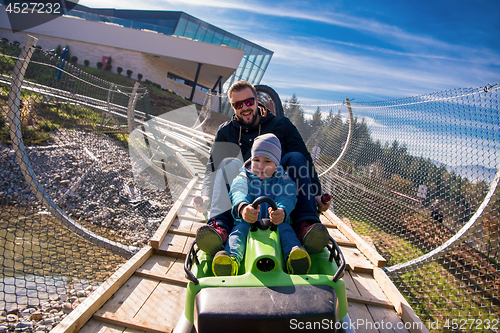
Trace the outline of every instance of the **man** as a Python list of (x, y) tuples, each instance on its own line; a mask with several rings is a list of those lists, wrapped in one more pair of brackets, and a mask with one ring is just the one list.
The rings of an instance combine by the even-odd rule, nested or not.
[[(231, 120), (224, 123), (220, 126), (216, 134), (210, 160), (209, 159), (201, 192), (203, 199), (203, 205), (195, 204), (195, 208), (199, 211), (207, 210), (210, 205), (211, 217), (207, 225), (199, 228), (196, 239), (199, 248), (208, 254), (213, 255), (222, 249), (233, 226), (234, 220), (231, 214), (231, 204), (228, 195), (228, 189), (244, 161), (250, 158), (252, 145), (255, 138), (262, 134), (272, 133), (277, 136), (281, 143), (282, 151), (281, 164), (295, 183), (297, 187), (297, 206), (289, 216), (293, 222), (293, 226), (298, 238), (310, 254), (318, 253), (328, 244), (329, 235), (326, 229), (320, 222), (317, 211), (326, 211), (331, 203), (321, 203), (321, 186), (310, 154), (307, 149), (303, 140), (297, 129), (288, 118), (278, 118), (258, 103), (256, 88), (246, 81), (239, 81), (232, 85), (228, 92), (228, 96), (234, 113)], [(236, 158), (239, 152), (243, 158)]]

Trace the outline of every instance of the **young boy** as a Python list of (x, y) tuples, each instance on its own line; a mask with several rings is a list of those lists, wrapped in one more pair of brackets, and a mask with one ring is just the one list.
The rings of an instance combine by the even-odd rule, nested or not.
[[(245, 162), (241, 172), (234, 180), (231, 186), (230, 195), (232, 206), (232, 213), (235, 223), (226, 243), (225, 250), (219, 251), (215, 256), (211, 265), (215, 276), (237, 275), (239, 267), (245, 252), (247, 237), (251, 223), (255, 223), (258, 218), (270, 218), (271, 222), (277, 226), (283, 253), (289, 274), (307, 274), (311, 265), (309, 254), (301, 245), (290, 223), (290, 214), (295, 207), (297, 200), (296, 185), (280, 166), (281, 152), (281, 145), (279, 139), (272, 133), (258, 136), (255, 140), (251, 149), (251, 158)], [(273, 211), (265, 202), (255, 209), (250, 204), (257, 198), (264, 195), (271, 197), (279, 208)]]

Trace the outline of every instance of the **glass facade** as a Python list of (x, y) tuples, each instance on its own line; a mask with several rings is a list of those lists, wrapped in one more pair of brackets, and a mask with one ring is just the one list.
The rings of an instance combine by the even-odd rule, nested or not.
[(108, 9), (95, 9), (86, 7), (78, 4), (68, 15), (80, 17), (89, 21), (96, 21), (107, 22), (120, 25), (124, 27), (136, 29), (146, 29), (156, 31), (163, 34), (179, 37), (189, 38), (195, 41), (203, 42), (218, 45), (224, 45), (233, 48), (244, 50), (245, 53), (236, 71), (223, 85), (223, 92), (227, 91), (231, 84), (239, 80), (244, 80), (254, 84), (259, 84), (265, 72), (273, 54), (273, 52), (256, 44), (246, 40), (208, 23), (198, 19), (183, 12), (163, 11), (126, 10)]

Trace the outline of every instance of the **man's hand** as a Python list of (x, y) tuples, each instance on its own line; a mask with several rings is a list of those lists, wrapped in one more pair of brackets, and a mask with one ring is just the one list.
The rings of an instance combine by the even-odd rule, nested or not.
[[(209, 198), (206, 196), (198, 196), (193, 199), (193, 205), (197, 212), (204, 214), (204, 213), (208, 211), (210, 203), (210, 198)], [(203, 201), (200, 203), (199, 204), (199, 199), (200, 197)]]
[(326, 202), (328, 203), (323, 203), (321, 199), (321, 196), (315, 196), (315, 197), (317, 204), (318, 210), (321, 212), (323, 212), (329, 209), (331, 202), (332, 201)]
[(253, 205), (247, 205), (242, 209), (241, 214), (241, 215), (244, 221), (251, 223), (255, 223), (257, 221), (258, 215), (260, 211), (260, 205), (255, 209), (251, 206)]
[(278, 210), (273, 211), (271, 207), (269, 207), (269, 213), (270, 219), (273, 224), (277, 225), (283, 222), (285, 217), (285, 213), (283, 209), (281, 208), (276, 209)]

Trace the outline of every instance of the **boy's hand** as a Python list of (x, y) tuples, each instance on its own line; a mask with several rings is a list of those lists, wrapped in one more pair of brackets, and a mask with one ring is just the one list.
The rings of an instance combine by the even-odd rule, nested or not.
[(285, 213), (283, 209), (281, 208), (276, 209), (278, 210), (273, 211), (271, 207), (269, 207), (269, 213), (270, 219), (273, 224), (277, 225), (283, 222), (285, 217)]
[(318, 210), (321, 212), (323, 212), (329, 209), (330, 207), (331, 201), (327, 202), (328, 203), (323, 203), (321, 199), (321, 196), (315, 196), (315, 197), (317, 204)]
[(210, 198), (209, 198), (205, 196), (198, 196), (193, 199), (193, 205), (197, 212), (202, 213), (204, 213), (208, 211), (210, 203)]
[(249, 204), (244, 207), (241, 212), (241, 217), (242, 215), (243, 220), (249, 223), (254, 223), (257, 221), (258, 215), (260, 211), (260, 205), (255, 209)]

